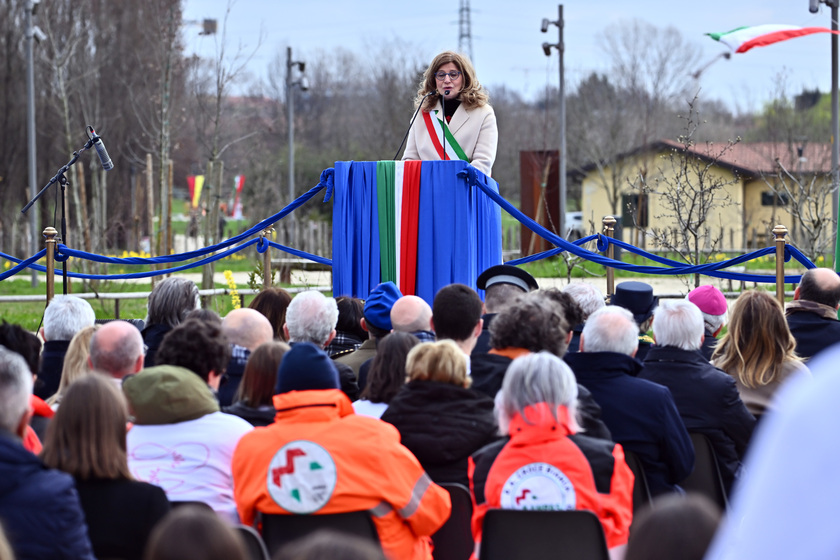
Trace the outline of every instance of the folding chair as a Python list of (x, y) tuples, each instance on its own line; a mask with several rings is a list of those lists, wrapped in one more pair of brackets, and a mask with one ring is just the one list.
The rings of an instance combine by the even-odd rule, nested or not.
[(484, 519), (479, 560), (524, 560), (561, 558), (565, 560), (610, 560), (601, 523), (594, 513), (584, 510), (554, 511), (527, 511), (495, 509), (488, 511)]
[(277, 514), (262, 514), (262, 538), (271, 555), (275, 554), (283, 545), (321, 529), (328, 529), (361, 537), (370, 541), (380, 546), (379, 538), (376, 528), (368, 511), (355, 511), (351, 512), (332, 514), (295, 515)]
[(635, 477), (633, 492), (633, 511), (634, 515), (640, 511), (644, 506), (652, 501), (652, 499), (645, 473), (641, 461), (634, 452), (624, 449), (625, 461)]
[(728, 507), (728, 501), (723, 481), (715, 451), (709, 439), (705, 434), (691, 431), (690, 435), (695, 451), (695, 467), (691, 474), (678, 484), (686, 491), (696, 492), (706, 496), (718, 505), (724, 512)]
[(433, 560), (468, 560), (474, 549), (474, 542), (471, 529), (472, 499), (468, 488), (462, 484), (454, 483), (441, 483), (440, 486), (447, 490), (450, 495), (452, 506), (450, 517), (446, 522), (432, 537), (434, 545)]
[(268, 551), (261, 537), (257, 531), (251, 527), (240, 524), (233, 527), (240, 536), (245, 546), (248, 560), (269, 560), (270, 558)]

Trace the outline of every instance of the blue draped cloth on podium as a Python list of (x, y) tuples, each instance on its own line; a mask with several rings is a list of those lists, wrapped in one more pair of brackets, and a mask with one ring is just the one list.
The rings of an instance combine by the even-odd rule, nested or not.
[[(336, 162), (334, 178), (333, 237), (333, 291), (335, 296), (346, 295), (363, 298), (382, 281), (393, 280), (405, 295), (416, 294), (431, 304), (439, 288), (452, 283), (463, 283), (475, 289), (476, 278), (484, 269), (502, 262), (501, 209), (479, 189), (469, 184), (464, 171), (469, 164), (462, 161), (384, 162)], [(478, 172), (477, 178), (498, 193), (498, 183)]]

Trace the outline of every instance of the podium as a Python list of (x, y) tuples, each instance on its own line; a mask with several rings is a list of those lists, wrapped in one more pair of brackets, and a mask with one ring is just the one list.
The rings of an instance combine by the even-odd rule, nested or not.
[[(462, 283), (476, 289), (476, 278), (485, 269), (502, 262), (501, 209), (480, 190), (468, 182), (466, 170), (469, 164), (463, 161), (378, 161), (374, 162), (336, 162), (334, 169), (333, 214), (333, 292), (335, 296), (348, 295), (364, 299), (380, 282), (393, 281), (404, 295), (418, 295), (431, 305), (438, 289), (452, 283)], [(479, 180), (498, 193), (498, 183), (476, 171)]]

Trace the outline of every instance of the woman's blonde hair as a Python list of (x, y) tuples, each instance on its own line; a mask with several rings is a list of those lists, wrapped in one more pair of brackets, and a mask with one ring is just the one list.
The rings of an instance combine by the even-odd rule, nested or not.
[(100, 328), (100, 325), (93, 325), (84, 328), (76, 333), (73, 337), (69, 345), (64, 359), (60, 381), (58, 389), (46, 402), (51, 406), (60, 404), (62, 397), (72, 383), (85, 376), (91, 374), (91, 369), (88, 362), (90, 346), (90, 343), (94, 333)]
[(795, 342), (784, 316), (783, 308), (776, 298), (763, 290), (750, 290), (742, 293), (732, 307), (728, 331), (720, 340), (712, 356), (714, 365), (735, 377), (745, 386), (753, 388), (770, 384), (779, 378), (785, 362), (801, 360), (794, 353)]
[(79, 479), (132, 479), (127, 464), (126, 437), (127, 408), (123, 395), (112, 381), (101, 374), (93, 374), (78, 380), (70, 386), (58, 410), (48, 426), (42, 459), (47, 466), (64, 471)]
[[(415, 99), (415, 107), (420, 103), (425, 95), (437, 89), (435, 75), (439, 68), (448, 63), (453, 63), (461, 71), (463, 82), (462, 89), (458, 97), (465, 108), (472, 108), (484, 106), (489, 102), (489, 95), (479, 82), (472, 64), (467, 56), (453, 51), (446, 51), (437, 55), (425, 71)], [(428, 112), (434, 108), (437, 102), (436, 97), (431, 96), (425, 99), (423, 107), (424, 112)]]
[(431, 381), (445, 383), (463, 387), (469, 386), (471, 381), (467, 376), (467, 357), (453, 341), (449, 340), (441, 340), (443, 341), (422, 343), (412, 348), (407, 357), (406, 364), (406, 372), (409, 381)]

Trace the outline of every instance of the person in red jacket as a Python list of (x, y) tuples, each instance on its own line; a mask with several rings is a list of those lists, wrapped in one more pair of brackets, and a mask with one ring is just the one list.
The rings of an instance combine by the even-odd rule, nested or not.
[(412, 453), (399, 443), (399, 432), (391, 425), (377, 419), (355, 415), (350, 400), (339, 388), (338, 374), (327, 354), (312, 344), (298, 342), (284, 357), (278, 372), (274, 401), (277, 412), (275, 423), (247, 434), (239, 442), (232, 461), (235, 500), (242, 524), (253, 525), (257, 512), (268, 514), (327, 514), (363, 510), (370, 510), (386, 556), (392, 560), (431, 560), (430, 536), (449, 518), (451, 504), (447, 491), (433, 483)]
[(632, 515), (632, 494), (634, 478), (624, 459), (622, 447), (609, 441), (576, 434), (575, 407), (577, 387), (573, 373), (561, 359), (546, 351), (517, 358), (511, 363), (496, 401), (496, 411), (501, 432), (510, 437), (484, 447), (471, 457), (469, 469), (471, 490), (474, 501), (472, 524), (478, 558), (484, 516), (490, 508), (529, 510), (590, 510), (597, 515), (603, 527), (608, 547), (612, 549), (626, 546)]

